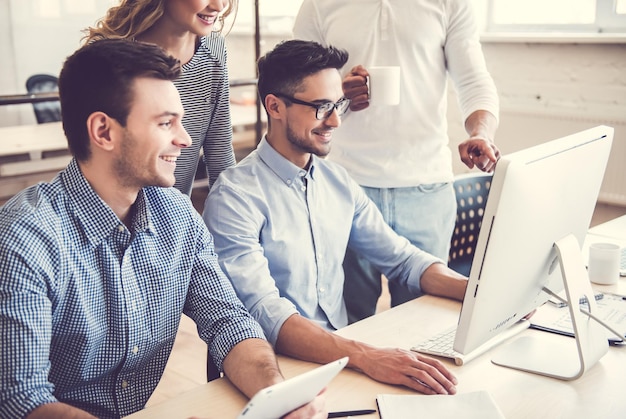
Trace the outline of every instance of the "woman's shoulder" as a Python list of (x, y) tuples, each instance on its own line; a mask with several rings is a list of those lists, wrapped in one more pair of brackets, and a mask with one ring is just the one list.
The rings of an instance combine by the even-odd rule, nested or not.
[(207, 76), (206, 72), (207, 68), (216, 69), (221, 72), (226, 68), (227, 62), (225, 41), (223, 36), (218, 33), (214, 33), (200, 38), (200, 44), (190, 61), (182, 65), (183, 71), (183, 75), (179, 80), (188, 78), (194, 80), (198, 77)]
[(212, 32), (211, 34), (201, 38), (201, 45), (197, 53), (207, 54), (213, 58), (220, 61), (225, 62), (226, 60), (226, 45), (224, 36), (218, 32)]

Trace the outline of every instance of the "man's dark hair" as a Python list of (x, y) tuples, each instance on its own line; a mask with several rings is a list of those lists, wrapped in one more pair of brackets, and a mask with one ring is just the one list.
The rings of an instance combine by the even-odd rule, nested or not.
[(316, 42), (299, 40), (288, 40), (280, 43), (272, 50), (259, 59), (257, 63), (258, 73), (258, 87), (260, 98), (264, 104), (267, 94), (280, 93), (293, 96), (302, 84), (303, 79), (322, 70), (330, 68), (341, 69), (348, 60), (348, 53), (344, 50), (339, 49), (332, 46), (325, 47)]
[(91, 155), (86, 124), (89, 115), (98, 111), (104, 112), (125, 127), (134, 95), (133, 83), (136, 78), (145, 77), (166, 80), (175, 80), (180, 74), (180, 64), (178, 60), (168, 55), (159, 46), (123, 39), (104, 39), (84, 45), (66, 60), (59, 76), (59, 91), (62, 114), (62, 121), (69, 148), (74, 157), (79, 161), (86, 161)]

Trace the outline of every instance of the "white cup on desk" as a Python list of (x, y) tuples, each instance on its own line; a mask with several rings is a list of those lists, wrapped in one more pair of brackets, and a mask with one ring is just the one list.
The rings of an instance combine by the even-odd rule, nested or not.
[(606, 285), (612, 285), (617, 283), (619, 277), (620, 265), (621, 249), (619, 245), (611, 243), (592, 243), (589, 247), (588, 273), (590, 281), (597, 284)]
[(399, 104), (400, 100), (400, 86), (401, 72), (399, 66), (374, 66), (367, 69), (369, 76), (369, 86), (370, 104), (375, 105), (395, 106)]

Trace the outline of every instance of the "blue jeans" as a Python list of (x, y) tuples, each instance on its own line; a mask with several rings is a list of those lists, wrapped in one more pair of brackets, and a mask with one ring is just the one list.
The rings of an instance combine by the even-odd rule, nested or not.
[[(397, 233), (405, 237), (416, 246), (440, 258), (447, 263), (450, 244), (456, 218), (456, 200), (453, 183), (438, 183), (404, 188), (380, 188), (362, 187), (366, 193), (379, 209), (388, 225)], [(350, 324), (375, 314), (377, 301), (381, 294), (381, 273), (366, 259), (361, 257), (348, 248), (343, 265), (345, 274), (344, 295)], [(389, 281), (389, 289), (391, 297), (391, 306), (396, 306), (419, 296), (412, 293), (405, 287)]]

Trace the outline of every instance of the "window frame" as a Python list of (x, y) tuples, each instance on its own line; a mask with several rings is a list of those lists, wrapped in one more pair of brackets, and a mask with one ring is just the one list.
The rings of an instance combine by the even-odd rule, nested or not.
[(544, 33), (555, 32), (575, 34), (621, 34), (626, 33), (626, 14), (620, 14), (616, 12), (617, 4), (617, 0), (596, 0), (596, 5), (595, 22), (588, 24), (496, 24), (494, 21), (494, 5), (499, 0), (487, 0), (486, 20), (485, 33)]

